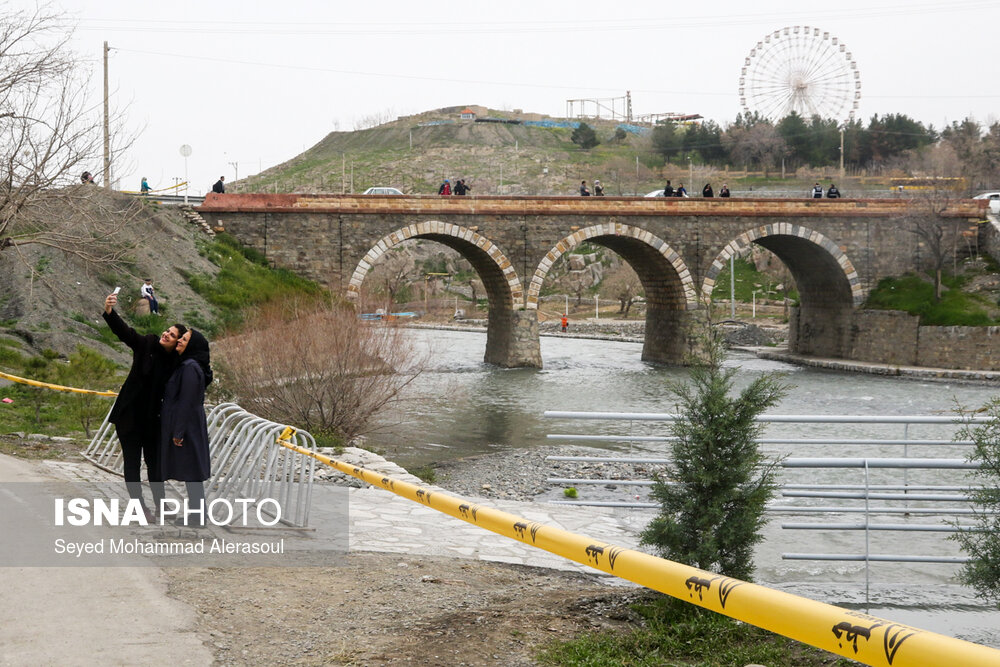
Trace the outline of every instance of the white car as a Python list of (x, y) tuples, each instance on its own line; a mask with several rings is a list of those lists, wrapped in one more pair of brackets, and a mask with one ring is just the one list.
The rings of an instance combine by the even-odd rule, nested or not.
[(662, 189), (658, 189), (660, 190), (655, 190), (644, 195), (644, 197), (648, 198), (653, 197), (663, 197), (664, 190)]
[(994, 191), (992, 192), (985, 192), (975, 196), (974, 199), (989, 199), (989, 209), (992, 214), (996, 215), (1000, 215), (1000, 192)]
[(362, 194), (367, 195), (403, 195), (404, 193), (398, 189), (391, 187), (370, 187)]

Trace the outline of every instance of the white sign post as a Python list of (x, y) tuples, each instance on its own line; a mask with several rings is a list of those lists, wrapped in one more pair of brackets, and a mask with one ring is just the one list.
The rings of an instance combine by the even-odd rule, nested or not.
[(183, 143), (179, 150), (180, 154), (184, 157), (184, 163), (185, 167), (184, 172), (185, 187), (184, 196), (184, 204), (188, 205), (188, 176), (187, 159), (192, 153), (192, 146)]

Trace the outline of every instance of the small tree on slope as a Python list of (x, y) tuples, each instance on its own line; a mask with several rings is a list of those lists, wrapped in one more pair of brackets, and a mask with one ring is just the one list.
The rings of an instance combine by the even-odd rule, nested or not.
[(730, 397), (736, 368), (722, 368), (725, 353), (721, 339), (713, 336), (705, 344), (705, 359), (696, 361), (690, 371), (690, 383), (671, 383), (669, 389), (679, 401), (679, 417), (671, 429), (677, 439), (672, 446), (672, 463), (667, 466), (666, 476), (655, 477), (652, 495), (661, 504), (661, 512), (641, 534), (642, 542), (656, 547), (663, 557), (699, 568), (746, 580), (753, 574), (753, 548), (761, 539), (765, 505), (774, 493), (777, 461), (767, 461), (757, 442), (763, 427), (754, 419), (779, 402), (788, 389), (775, 374), (766, 374), (757, 378), (736, 397)]
[[(973, 473), (982, 483), (981, 487), (970, 491), (971, 503), (975, 511), (977, 530), (958, 532), (953, 537), (971, 559), (960, 571), (960, 578), (964, 584), (971, 586), (985, 599), (1000, 608), (1000, 398), (993, 398), (981, 410), (990, 418), (983, 424), (973, 424), (968, 420), (957, 434), (956, 439), (971, 440), (975, 446), (969, 457), (970, 461), (980, 463), (982, 467)], [(963, 417), (971, 414), (963, 412)]]

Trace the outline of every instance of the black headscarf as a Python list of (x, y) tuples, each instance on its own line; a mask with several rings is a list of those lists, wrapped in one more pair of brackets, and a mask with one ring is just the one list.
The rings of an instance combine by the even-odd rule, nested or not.
[(192, 328), (190, 330), (190, 339), (182, 355), (182, 359), (194, 359), (201, 367), (204, 373), (206, 387), (212, 382), (213, 374), (210, 363), (210, 352), (208, 340), (198, 331)]

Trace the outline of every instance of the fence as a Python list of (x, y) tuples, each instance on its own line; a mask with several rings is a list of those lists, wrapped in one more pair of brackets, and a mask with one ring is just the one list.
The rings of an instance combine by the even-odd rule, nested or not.
[[(819, 436), (777, 437), (768, 431), (757, 441), (775, 457), (782, 457), (781, 500), (770, 504), (767, 509), (771, 514), (799, 514), (826, 517), (832, 514), (863, 515), (858, 522), (823, 521), (783, 523), (782, 529), (819, 531), (836, 530), (864, 531), (864, 547), (860, 553), (782, 553), (787, 560), (864, 561), (866, 600), (870, 584), (870, 562), (965, 563), (967, 558), (960, 556), (873, 553), (872, 534), (885, 532), (946, 533), (974, 528), (958, 521), (976, 512), (968, 506), (971, 487), (968, 472), (979, 467), (963, 458), (912, 458), (911, 450), (954, 448), (966, 449), (974, 443), (954, 440), (954, 433), (963, 420), (956, 417), (920, 416), (857, 416), (763, 415), (757, 420), (769, 426), (795, 424), (801, 429), (830, 428), (844, 429), (847, 424), (901, 428), (901, 435), (876, 437)], [(675, 438), (669, 436), (628, 433), (607, 434), (549, 434), (550, 440), (590, 443), (628, 443), (631, 448), (642, 447), (646, 452), (665, 449)], [(596, 413), (548, 411), (545, 418), (628, 421), (631, 428), (642, 422), (671, 423), (677, 415), (646, 413)], [(547, 460), (636, 465), (667, 465), (671, 459), (652, 456), (549, 456)], [(652, 479), (598, 479), (550, 477), (548, 483), (566, 485), (620, 485), (628, 487), (650, 487)], [(552, 501), (561, 504), (578, 504), (645, 509), (658, 508), (658, 504), (632, 500)], [(895, 515), (944, 518), (937, 523), (888, 523), (872, 520), (880, 515)], [(839, 448), (855, 456), (827, 457), (788, 456), (790, 448), (806, 454), (812, 448)], [(912, 437), (916, 427), (934, 427), (934, 437)], [(844, 483), (843, 479), (852, 469), (861, 472), (861, 483)], [(902, 449), (902, 457), (880, 456), (893, 449)], [(969, 417), (972, 423), (985, 423), (988, 417)]]
[[(288, 427), (253, 415), (234, 403), (222, 403), (212, 408), (207, 415), (212, 476), (206, 483), (206, 494), (214, 498), (252, 498), (256, 500), (273, 497), (282, 507), (281, 523), (296, 527), (304, 527), (308, 525), (315, 466), (315, 459), (290, 450), (278, 442), (279, 437)], [(106, 418), (85, 451), (83, 456), (106, 471), (122, 474), (123, 458), (114, 428)], [(315, 440), (306, 431), (297, 431), (290, 437), (292, 442), (307, 452), (316, 449)]]

